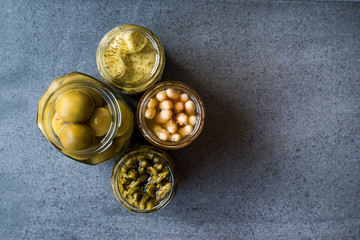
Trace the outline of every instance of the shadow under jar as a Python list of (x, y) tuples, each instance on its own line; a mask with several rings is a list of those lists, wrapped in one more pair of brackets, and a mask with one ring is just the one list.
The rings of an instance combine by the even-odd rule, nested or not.
[(163, 151), (152, 146), (143, 145), (145, 146), (137, 146), (127, 150), (117, 161), (113, 168), (111, 176), (111, 185), (112, 191), (116, 199), (128, 210), (139, 213), (151, 213), (160, 210), (170, 203), (174, 196), (177, 188), (178, 181), (178, 177), (175, 169), (175, 165), (171, 158)]
[(62, 153), (75, 160), (86, 164), (95, 165), (114, 158), (118, 155), (126, 148), (130, 141), (134, 127), (134, 116), (129, 107), (117, 92), (109, 86), (87, 75), (78, 72), (74, 72), (63, 76), (53, 81), (40, 99), (38, 105), (37, 120), (37, 124), (40, 130), (46, 139)]
[(96, 57), (97, 65), (99, 71), (104, 80), (115, 87), (120, 91), (127, 94), (135, 94), (144, 91), (155, 83), (161, 78), (165, 64), (165, 55), (163, 47), (158, 38), (150, 31), (144, 27), (137, 25), (130, 24), (116, 27), (110, 31), (103, 37), (98, 46)]
[(204, 127), (205, 119), (205, 111), (203, 103), (199, 95), (190, 87), (183, 83), (172, 81), (167, 81), (156, 84), (146, 91), (140, 100), (137, 110), (137, 119), (138, 125), (142, 134), (151, 144), (164, 149), (172, 150), (182, 148), (193, 142), (199, 135)]

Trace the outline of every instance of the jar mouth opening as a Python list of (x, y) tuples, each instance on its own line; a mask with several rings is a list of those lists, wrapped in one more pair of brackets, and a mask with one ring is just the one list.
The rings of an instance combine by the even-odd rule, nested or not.
[[(114, 165), (112, 170), (111, 177), (111, 185), (115, 198), (127, 209), (134, 212), (141, 213), (151, 213), (159, 210), (163, 208), (168, 204), (169, 204), (173, 197), (174, 197), (177, 186), (177, 177), (176, 173), (174, 169), (175, 165), (171, 159), (168, 154), (167, 154), (161, 150), (152, 146), (144, 145), (142, 146), (136, 146), (129, 149), (120, 157)], [(119, 191), (118, 184), (121, 168), (127, 161), (130, 158), (136, 156), (144, 155), (145, 154), (155, 156), (161, 159), (161, 163), (165, 165), (168, 169), (170, 173), (171, 189), (167, 196), (156, 205), (150, 210), (144, 209), (142, 210), (130, 204), (126, 200)]]
[[(140, 131), (147, 140), (158, 147), (165, 149), (178, 149), (186, 146), (193, 142), (201, 133), (205, 122), (205, 111), (203, 102), (197, 92), (187, 85), (183, 83), (174, 81), (167, 81), (165, 82), (159, 83), (147, 90), (141, 98), (137, 110), (137, 120)], [(179, 90), (189, 95), (190, 99), (194, 101), (197, 115), (197, 120), (190, 134), (183, 138), (177, 142), (168, 141), (164, 141), (158, 138), (150, 129), (147, 123), (147, 119), (145, 117), (145, 112), (148, 103), (150, 99), (155, 97), (156, 93), (167, 88), (172, 88), (176, 90)]]
[[(74, 80), (68, 83), (64, 83), (60, 87), (50, 94), (46, 101), (49, 105), (49, 110), (43, 114), (43, 124), (45, 124), (47, 129), (46, 134), (48, 134), (53, 141), (50, 141), (55, 147), (70, 154), (79, 158), (85, 157), (89, 155), (98, 154), (106, 150), (112, 143), (112, 141), (116, 133), (117, 127), (121, 121), (121, 112), (116, 99), (112, 92), (105, 88), (100, 88), (87, 80)], [(83, 150), (75, 150), (69, 149), (62, 145), (58, 136), (55, 134), (51, 124), (52, 118), (55, 113), (55, 103), (58, 97), (63, 93), (72, 89), (90, 89), (95, 92), (99, 94), (109, 107), (111, 112), (112, 117), (112, 121), (110, 127), (108, 131), (101, 141), (90, 148)]]
[[(122, 25), (114, 28), (104, 35), (98, 46), (97, 51), (97, 66), (99, 70), (101, 75), (103, 76), (105, 80), (110, 80), (116, 83), (115, 87), (116, 86), (127, 88), (135, 88), (141, 86), (146, 83), (152, 80), (160, 70), (162, 72), (163, 67), (160, 63), (160, 58), (164, 56), (161, 43), (155, 36), (151, 31), (141, 26), (132, 24)], [(105, 67), (104, 56), (104, 52), (108, 47), (109, 43), (116, 37), (118, 33), (124, 32), (125, 31), (136, 31), (146, 36), (147, 40), (151, 43), (154, 48), (156, 53), (155, 56), (155, 63), (153, 68), (149, 76), (140, 81), (132, 83), (127, 83), (119, 80), (115, 78), (107, 71)]]

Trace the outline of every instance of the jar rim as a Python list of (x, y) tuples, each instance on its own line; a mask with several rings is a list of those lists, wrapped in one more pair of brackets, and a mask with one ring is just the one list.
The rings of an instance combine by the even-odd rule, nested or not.
[[(164, 81), (153, 86), (146, 91), (142, 96), (139, 102), (137, 109), (137, 121), (140, 131), (145, 138), (152, 144), (163, 149), (172, 150), (182, 148), (188, 145), (194, 141), (198, 137), (202, 131), (205, 123), (205, 109), (203, 101), (195, 90), (186, 84), (181, 82), (173, 81)], [(183, 91), (188, 94), (190, 98), (194, 101), (196, 109), (198, 116), (195, 126), (191, 133), (187, 136), (183, 138), (178, 142), (164, 141), (160, 139), (150, 130), (144, 115), (148, 103), (151, 98), (155, 97), (156, 93), (159, 91), (166, 89), (167, 88), (172, 88)]]
[[(134, 24), (127, 24), (118, 26), (112, 29), (104, 35), (99, 44), (97, 49), (96, 58), (97, 66), (101, 76), (107, 81), (109, 78), (112, 82), (116, 82), (115, 87), (122, 89), (123, 88), (136, 88), (141, 86), (147, 83), (153, 79), (159, 72), (159, 77), (162, 74), (165, 64), (161, 62), (161, 58), (165, 60), (165, 55), (162, 44), (155, 34), (148, 29), (142, 26)], [(117, 79), (115, 78), (106, 70), (104, 60), (104, 52), (108, 45), (117, 34), (123, 31), (127, 31), (128, 30), (132, 30), (137, 31), (145, 35), (149, 41), (150, 41), (156, 52), (155, 64), (149, 76), (138, 82), (134, 83), (129, 83), (117, 81)], [(159, 79), (156, 78), (152, 81), (154, 82), (147, 87), (149, 87), (154, 84)]]
[[(170, 203), (174, 196), (176, 191), (178, 182), (178, 178), (177, 174), (175, 170), (175, 164), (168, 154), (162, 150), (149, 145), (135, 145), (135, 146), (128, 148), (116, 161), (113, 167), (111, 174), (110, 182), (113, 194), (119, 203), (120, 202), (127, 210), (134, 212), (141, 213), (150, 213), (155, 212), (162, 209)], [(167, 197), (160, 201), (160, 203), (155, 206), (150, 210), (144, 209), (142, 210), (137, 208), (126, 201), (126, 200), (119, 191), (118, 184), (119, 172), (121, 168), (126, 162), (129, 158), (137, 155), (146, 154), (144, 153), (155, 155), (160, 159), (162, 163), (166, 165), (169, 170), (171, 178), (171, 188), (170, 192)]]

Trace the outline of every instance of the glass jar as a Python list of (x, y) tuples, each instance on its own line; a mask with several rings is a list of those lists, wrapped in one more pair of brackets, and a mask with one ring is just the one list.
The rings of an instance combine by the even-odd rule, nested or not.
[[(146, 91), (141, 98), (137, 110), (137, 123), (143, 136), (152, 144), (160, 148), (172, 150), (182, 148), (193, 142), (199, 135), (204, 127), (205, 119), (205, 111), (203, 102), (198, 94), (190, 87), (184, 83), (172, 81), (167, 81), (156, 84)], [(169, 134), (170, 138), (160, 139), (153, 129), (158, 126), (154, 121), (157, 117), (156, 115), (151, 119), (145, 118), (148, 105), (151, 99), (156, 99), (159, 92), (165, 91), (168, 89), (172, 89), (182, 94), (183, 93), (188, 96), (187, 101), (190, 100), (194, 103), (193, 105), (195, 112), (196, 120), (193, 121), (191, 128), (191, 132), (181, 138), (181, 140), (175, 141), (171, 137), (170, 131), (164, 134)], [(172, 116), (170, 120), (176, 122), (179, 115), (180, 114), (175, 112), (176, 104), (177, 100), (173, 100), (171, 108), (173, 112)], [(183, 127), (177, 124), (177, 133)], [(163, 123), (161, 127), (166, 130), (166, 123)], [(158, 115), (161, 109), (158, 108), (159, 105), (156, 107)], [(182, 126), (187, 126), (191, 124), (186, 123)], [(156, 104), (160, 104), (158, 100)]]
[[(143, 145), (145, 146), (136, 146), (128, 150), (118, 159), (113, 168), (111, 175), (111, 189), (116, 199), (128, 210), (139, 213), (151, 213), (162, 209), (171, 202), (174, 196), (177, 188), (178, 178), (175, 168), (175, 164), (165, 152), (152, 146)], [(166, 171), (168, 171), (166, 178), (164, 178), (159, 182), (156, 177), (158, 177)], [(152, 166), (150, 160), (152, 158), (155, 164), (154, 171), (148, 169)], [(165, 194), (161, 193), (162, 189), (166, 187), (168, 184), (167, 193)], [(154, 187), (150, 192), (149, 189), (153, 183)], [(152, 203), (151, 207), (147, 209), (149, 202)], [(144, 181), (139, 180), (145, 175)], [(138, 180), (141, 185), (136, 185)], [(154, 203), (155, 200), (159, 198), (161, 199)], [(161, 171), (158, 169), (161, 164)], [(141, 170), (143, 167), (144, 171)]]
[[(134, 127), (134, 116), (127, 104), (116, 91), (109, 86), (83, 73), (74, 72), (63, 76), (53, 81), (40, 99), (38, 104), (37, 119), (37, 124), (41, 132), (50, 143), (62, 153), (75, 160), (86, 164), (95, 165), (108, 160), (115, 158), (118, 154), (124, 150), (130, 141)], [(92, 99), (94, 106), (93, 115), (97, 108), (107, 109), (110, 114), (108, 112), (108, 130), (105, 130), (104, 135), (98, 137), (90, 126), (90, 122), (82, 122), (77, 125), (83, 125), (87, 129), (91, 129), (92, 133), (88, 132), (91, 136), (92, 140), (90, 147), (83, 149), (77, 149), (65, 147), (59, 136), (60, 136), (65, 126), (69, 126), (74, 123), (68, 123), (61, 121), (56, 112), (56, 102), (62, 94), (71, 92), (72, 91), (80, 91)], [(59, 128), (55, 127), (57, 123), (54, 119), (58, 120), (60, 124)], [(90, 141), (88, 139), (83, 140)]]
[(165, 64), (165, 55), (163, 47), (158, 38), (150, 31), (144, 27), (130, 24), (116, 27), (107, 33), (100, 42), (97, 49), (96, 59), (99, 72), (104, 80), (115, 87), (122, 92), (128, 94), (135, 94), (144, 91), (155, 83), (161, 78)]

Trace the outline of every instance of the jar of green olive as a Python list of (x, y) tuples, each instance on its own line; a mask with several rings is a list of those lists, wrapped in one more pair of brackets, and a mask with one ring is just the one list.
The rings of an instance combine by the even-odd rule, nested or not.
[(110, 31), (103, 37), (98, 46), (96, 56), (97, 66), (100, 73), (104, 80), (126, 94), (135, 94), (145, 90), (157, 82), (161, 78), (165, 64), (165, 55), (163, 47), (160, 41), (151, 31), (144, 27), (137, 25), (130, 24), (116, 27)]
[(74, 72), (63, 76), (53, 81), (40, 99), (38, 104), (37, 119), (37, 124), (41, 132), (50, 143), (62, 153), (73, 159), (86, 164), (95, 165), (114, 158), (124, 150), (130, 141), (134, 127), (134, 116), (127, 104), (113, 88), (83, 73)]
[(112, 191), (117, 200), (128, 210), (139, 213), (149, 213), (157, 211), (165, 207), (174, 197), (176, 190), (178, 181), (178, 177), (175, 171), (175, 167), (174, 163), (166, 153), (161, 150), (151, 146), (137, 146), (128, 150), (118, 159), (113, 168), (111, 176), (111, 185)]

